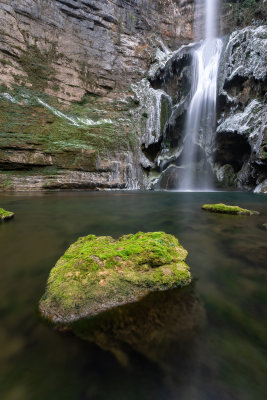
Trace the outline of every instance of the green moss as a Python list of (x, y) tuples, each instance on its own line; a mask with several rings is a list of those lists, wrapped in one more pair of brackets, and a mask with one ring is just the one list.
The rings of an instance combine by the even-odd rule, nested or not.
[[(86, 95), (82, 102), (73, 103), (67, 107), (59, 103), (56, 98), (46, 95), (38, 90), (34, 90), (16, 87), (14, 90), (8, 92), (18, 103), (12, 103), (4, 99), (0, 99), (1, 104), (0, 117), (1, 128), (0, 133), (0, 146), (7, 147), (5, 146), (19, 147), (26, 143), (34, 143), (41, 150), (48, 152), (79, 150), (95, 150), (102, 155), (106, 155), (110, 156), (112, 152), (125, 151), (132, 149), (136, 146), (135, 135), (136, 137), (135, 129), (132, 122), (128, 118), (127, 127), (121, 117), (126, 116), (126, 111), (122, 112), (116, 109), (116, 104), (110, 104), (104, 103), (102, 99), (95, 96)], [(103, 121), (101, 125), (90, 125), (82, 124), (79, 126), (73, 125), (68, 118), (79, 118), (90, 119), (94, 121), (98, 121), (102, 119), (112, 120), (112, 123)], [(55, 109), (63, 113), (66, 118), (53, 114), (52, 111), (44, 107), (38, 102), (37, 98), (40, 98)]]
[(6, 220), (10, 219), (14, 217), (14, 213), (12, 212), (7, 211), (2, 208), (0, 208), (0, 222), (2, 222)]
[(40, 310), (43, 315), (54, 322), (70, 321), (85, 316), (94, 315), (104, 310), (122, 304), (137, 300), (151, 291), (164, 290), (187, 285), (192, 281), (189, 268), (184, 261), (188, 252), (181, 246), (176, 238), (163, 232), (146, 233), (140, 232), (134, 235), (126, 235), (116, 240), (111, 237), (97, 237), (93, 235), (80, 238), (73, 244), (59, 260), (54, 268), (50, 271), (46, 292), (40, 302)]
[(238, 206), (233, 206), (222, 204), (205, 204), (207, 205), (203, 205), (202, 208), (203, 210), (212, 212), (217, 213), (221, 213), (235, 215), (255, 215), (260, 214), (256, 211), (254, 211), (241, 208)]
[(56, 51), (56, 47), (54, 43), (52, 43), (49, 49), (45, 51), (41, 52), (35, 43), (34, 45), (27, 44), (26, 40), (27, 50), (23, 52), (19, 59), (19, 62), (24, 70), (27, 74), (29, 80), (33, 86), (33, 88), (41, 90), (46, 88), (49, 80), (53, 80), (55, 73), (55, 71), (52, 65), (53, 61), (56, 61), (59, 56)]

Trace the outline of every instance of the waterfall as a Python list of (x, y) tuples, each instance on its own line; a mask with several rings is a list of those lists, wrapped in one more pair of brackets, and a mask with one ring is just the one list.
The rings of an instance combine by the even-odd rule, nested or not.
[(179, 185), (179, 189), (183, 190), (210, 189), (212, 184), (209, 172), (209, 160), (211, 157), (211, 149), (214, 138), (216, 125), (216, 108), (217, 86), (217, 79), (220, 57), (222, 49), (222, 40), (216, 37), (217, 5), (217, 0), (205, 0), (205, 39), (193, 53), (191, 101), (187, 113), (185, 128), (185, 134), (184, 147), (182, 159), (182, 164), (184, 168), (184, 172), (183, 177)]

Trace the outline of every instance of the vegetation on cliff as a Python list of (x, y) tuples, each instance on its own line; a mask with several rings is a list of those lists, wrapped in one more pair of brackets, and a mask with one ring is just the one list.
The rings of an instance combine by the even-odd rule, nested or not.
[[(91, 95), (84, 96), (83, 101), (70, 104), (62, 104), (54, 97), (33, 89), (15, 86), (12, 90), (2, 85), (0, 89), (0, 120), (1, 124), (0, 135), (0, 186), (1, 190), (17, 189), (17, 180), (23, 185), (23, 178), (32, 178), (32, 182), (37, 175), (43, 183), (43, 188), (50, 187), (57, 184), (59, 174), (67, 170), (93, 173), (98, 172), (100, 177), (101, 172), (105, 173), (104, 178), (106, 182), (114, 176), (116, 164), (112, 167), (112, 163), (130, 159), (129, 153), (133, 152), (136, 145), (137, 132), (133, 116), (130, 112), (136, 105), (132, 103), (130, 93), (125, 93), (126, 99), (115, 99), (111, 102), (97, 96)], [(126, 162), (122, 169), (127, 169)], [(74, 176), (71, 181), (75, 183)], [(123, 174), (127, 177), (127, 171)], [(86, 179), (90, 183), (90, 177)]]
[(238, 27), (242, 27), (247, 26), (253, 24), (261, 24), (265, 22), (267, 17), (266, 5), (265, 0), (223, 0), (222, 4), (224, 9), (228, 12), (228, 19), (227, 24), (231, 25), (231, 31)]

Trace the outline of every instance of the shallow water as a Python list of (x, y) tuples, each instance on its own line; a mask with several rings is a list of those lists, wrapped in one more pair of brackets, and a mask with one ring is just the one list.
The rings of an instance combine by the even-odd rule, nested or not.
[[(16, 213), (15, 220), (0, 225), (0, 396), (1, 400), (136, 400), (229, 400), (264, 400), (267, 390), (266, 321), (267, 231), (261, 230), (261, 225), (267, 222), (267, 200), (266, 196), (235, 192), (227, 193), (127, 192), (74, 192), (62, 193), (16, 195), (0, 194), (0, 206)], [(139, 230), (148, 231), (163, 230), (177, 236), (182, 244), (189, 252), (188, 263), (196, 280), (193, 290), (201, 305), (201, 324), (196, 324), (195, 331), (180, 347), (176, 343), (163, 363), (152, 361), (142, 352), (132, 351), (127, 362), (122, 364), (108, 351), (103, 351), (95, 345), (68, 334), (55, 332), (40, 322), (36, 312), (38, 301), (44, 290), (49, 271), (68, 246), (80, 236), (89, 234), (118, 236)], [(261, 211), (261, 215), (249, 217), (211, 214), (201, 210), (201, 205), (210, 202), (223, 202)], [(200, 319), (199, 315), (192, 314), (191, 319)]]

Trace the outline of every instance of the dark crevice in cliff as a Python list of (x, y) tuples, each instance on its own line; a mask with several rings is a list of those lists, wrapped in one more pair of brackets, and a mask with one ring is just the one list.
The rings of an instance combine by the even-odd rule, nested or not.
[(23, 171), (30, 171), (34, 172), (37, 169), (43, 169), (50, 166), (49, 164), (45, 165), (36, 163), (37, 164), (28, 164), (16, 162), (11, 161), (13, 162), (0, 162), (0, 169), (4, 171), (14, 171), (18, 170)]
[(225, 81), (223, 88), (232, 98), (235, 98), (238, 103), (242, 104), (246, 104), (253, 98), (263, 98), (266, 92), (266, 88), (264, 83), (260, 80), (256, 79), (252, 76), (248, 77), (237, 75), (231, 79)]
[(174, 148), (178, 148), (181, 144), (183, 136), (185, 123), (186, 116), (186, 112), (185, 111), (182, 115), (178, 115), (178, 117), (172, 116), (166, 128), (164, 136), (163, 145), (167, 147), (172, 149)]
[(62, 0), (57, 0), (58, 2), (67, 6), (74, 9), (79, 9), (80, 7), (81, 6), (74, 1)]
[(165, 91), (169, 95), (177, 100), (178, 91), (177, 88), (179, 88), (179, 97), (184, 96), (188, 94), (190, 90), (191, 84), (190, 74), (192, 58), (191, 54), (184, 54), (183, 56), (176, 59), (170, 61), (166, 67), (159, 73), (154, 77), (149, 79), (152, 88), (156, 90), (161, 89)]
[(80, 14), (78, 14), (73, 11), (71, 11), (71, 9), (60, 7), (59, 8), (60, 12), (61, 11), (68, 16), (72, 17), (79, 20), (85, 20), (86, 18), (86, 17)]
[(1, 48), (0, 51), (1, 52), (5, 54), (14, 58), (18, 58), (18, 56), (14, 53), (13, 53), (10, 51), (6, 49)]
[(226, 90), (230, 88), (237, 87), (239, 90), (242, 85), (247, 79), (248, 78), (243, 76), (237, 75), (236, 75), (230, 80), (226, 80), (223, 87)]
[(30, 19), (35, 20), (40, 19), (40, 15), (37, 15), (33, 13), (26, 8), (18, 7), (14, 7), (14, 11), (18, 14), (26, 17)]
[(142, 146), (142, 150), (146, 157), (152, 162), (154, 162), (161, 149), (161, 146), (162, 140), (161, 140), (158, 142), (150, 144), (148, 147), (145, 147), (145, 145)]
[(232, 166), (235, 172), (240, 171), (245, 162), (248, 160), (251, 154), (251, 147), (248, 142), (247, 138), (236, 133), (219, 133), (216, 139), (216, 150), (214, 158), (215, 163), (222, 165), (228, 164)]

